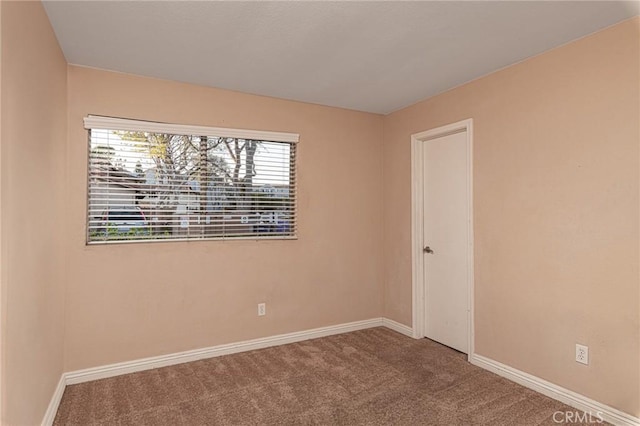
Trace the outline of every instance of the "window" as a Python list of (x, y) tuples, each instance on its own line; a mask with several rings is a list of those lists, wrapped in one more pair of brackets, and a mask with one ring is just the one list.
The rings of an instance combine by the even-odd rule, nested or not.
[(249, 238), (253, 239), (296, 238), (296, 144), (299, 136), (295, 134), (177, 125), (93, 116), (87, 116), (84, 121), (89, 132), (88, 167), (87, 244), (139, 241)]

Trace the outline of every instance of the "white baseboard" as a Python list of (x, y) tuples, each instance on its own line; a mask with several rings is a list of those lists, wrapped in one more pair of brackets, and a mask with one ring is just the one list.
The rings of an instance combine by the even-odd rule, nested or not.
[(384, 326), (411, 337), (411, 329), (394, 321), (383, 318), (374, 318), (372, 319), (301, 331), (211, 347), (130, 361), (63, 373), (51, 400), (42, 422), (42, 426), (52, 426), (66, 385), (76, 384), (141, 371), (204, 359), (291, 343), (370, 328)]
[(364, 329), (383, 326), (383, 318), (365, 320), (290, 333), (227, 344), (147, 358), (113, 364), (64, 373), (66, 384), (74, 384), (126, 374), (183, 363), (209, 358), (286, 344)]
[(65, 374), (63, 373), (55, 389), (42, 421), (42, 426), (51, 426), (53, 423), (66, 386)]
[[(203, 359), (275, 346), (375, 327), (383, 326), (409, 337), (414, 337), (412, 328), (387, 318), (376, 318), (348, 323), (256, 339), (148, 358), (70, 372), (62, 374), (42, 422), (43, 426), (52, 425), (66, 385), (74, 384), (111, 377)], [(477, 354), (472, 354), (469, 359), (471, 363), (580, 410), (597, 416), (598, 414), (606, 421), (615, 425), (626, 426), (640, 426), (640, 419), (529, 374)]]
[(600, 418), (612, 424), (622, 426), (640, 426), (640, 418), (631, 415), (586, 397), (577, 393), (501, 363), (477, 354), (472, 354), (470, 358), (470, 362), (475, 365), (499, 375), (528, 388), (566, 404), (572, 407), (591, 414), (594, 420)]
[(390, 319), (382, 317), (382, 325), (390, 329), (407, 336), (413, 338), (413, 329), (410, 327)]
[[(63, 373), (46, 412), (42, 424), (44, 426), (52, 425), (66, 385), (74, 384), (126, 374), (209, 358), (297, 342), (375, 327), (383, 326), (409, 337), (414, 337), (412, 328), (387, 318), (375, 318), (366, 320), (255, 339), (166, 355), (141, 359), (81, 370)], [(580, 410), (597, 415), (599, 412), (604, 420), (615, 425), (628, 426), (640, 426), (640, 419), (534, 376), (477, 354), (473, 354), (469, 357), (471, 363)]]

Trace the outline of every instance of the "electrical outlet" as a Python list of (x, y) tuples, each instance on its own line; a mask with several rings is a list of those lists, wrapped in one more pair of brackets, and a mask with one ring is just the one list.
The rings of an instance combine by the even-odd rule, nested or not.
[(266, 304), (264, 303), (259, 303), (258, 306), (258, 316), (262, 316), (266, 315)]
[(588, 365), (588, 347), (584, 345), (578, 344), (576, 344), (576, 348), (575, 357), (576, 362)]

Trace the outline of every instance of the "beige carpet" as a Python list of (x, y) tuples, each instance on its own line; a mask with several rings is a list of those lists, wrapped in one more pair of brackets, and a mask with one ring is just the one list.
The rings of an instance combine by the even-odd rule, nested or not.
[(467, 363), (465, 355), (426, 339), (415, 340), (383, 328), (375, 328), (340, 335), (141, 372), (66, 387), (54, 425), (255, 425), (259, 424), (386, 425), (557, 425), (552, 418), (556, 411), (576, 411), (569, 407)]

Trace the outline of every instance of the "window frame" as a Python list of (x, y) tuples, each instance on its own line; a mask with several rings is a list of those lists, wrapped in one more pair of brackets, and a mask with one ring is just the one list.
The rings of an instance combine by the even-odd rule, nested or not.
[[(298, 207), (297, 184), (297, 165), (298, 161), (297, 146), (300, 134), (294, 133), (254, 130), (178, 124), (93, 115), (88, 115), (83, 120), (88, 139), (86, 192), (85, 219), (85, 246), (96, 246), (116, 244), (176, 242), (213, 241), (251, 240), (298, 240)], [(178, 135), (206, 135), (224, 138), (230, 138), (290, 144), (296, 150), (291, 159), (294, 162), (289, 164), (290, 170), (294, 172), (294, 194), (292, 198), (292, 205), (294, 220), (291, 235), (247, 235), (237, 236), (231, 235), (173, 238), (125, 239), (103, 240), (90, 240), (90, 193), (91, 185), (90, 181), (91, 167), (90, 141), (92, 129), (106, 129), (110, 131), (123, 131), (156, 133)]]

